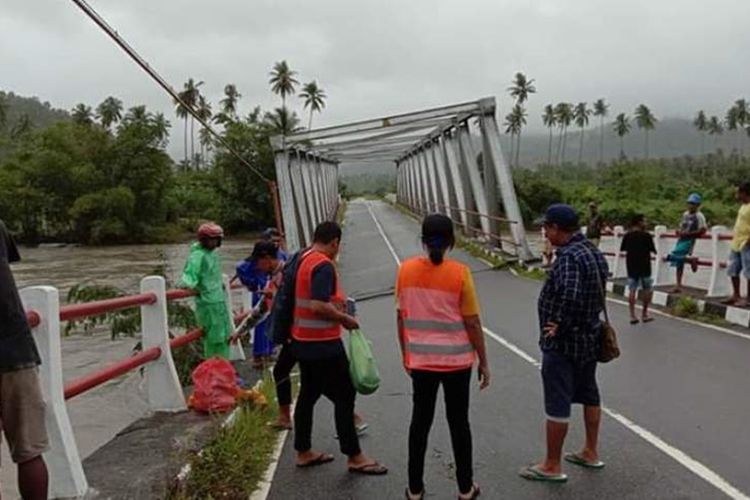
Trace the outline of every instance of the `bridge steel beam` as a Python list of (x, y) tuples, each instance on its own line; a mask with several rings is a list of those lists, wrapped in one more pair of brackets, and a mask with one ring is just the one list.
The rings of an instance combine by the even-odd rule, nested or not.
[[(483, 183), (481, 178), (474, 148), (467, 123), (462, 123), (457, 128), (458, 141), (461, 163), (463, 169), (467, 174), (475, 203), (477, 212), (481, 214), (489, 214), (489, 210)], [(490, 233), (489, 219), (485, 217), (478, 217), (479, 229), (485, 233)], [(471, 227), (477, 228), (476, 225)]]
[(438, 137), (432, 144), (430, 148), (432, 155), (433, 164), (437, 174), (437, 181), (439, 185), (439, 191), (441, 202), (438, 211), (448, 216), (452, 217), (452, 212), (450, 207), (455, 207), (455, 203), (451, 203), (451, 197), (449, 191), (449, 186), (445, 168), (444, 157), (442, 153), (442, 148)]
[(474, 203), (471, 195), (471, 191), (466, 189), (468, 182), (462, 174), (461, 166), (456, 154), (453, 135), (449, 130), (441, 136), (440, 142), (445, 165), (448, 174), (447, 178), (450, 187), (451, 205), (457, 207), (457, 217), (461, 221), (463, 232), (468, 236), (469, 223), (467, 210), (473, 210)]
[(511, 233), (516, 244), (518, 256), (523, 260), (529, 260), (534, 257), (529, 246), (522, 217), (518, 203), (510, 169), (503, 156), (501, 146), (500, 134), (495, 115), (494, 101), (483, 99), (480, 103), (483, 113), (479, 116), (485, 150), (484, 160), (485, 170), (492, 171), (501, 191), (505, 212), (508, 219), (517, 222), (511, 225)]
[(429, 213), (433, 210), (433, 206), (435, 202), (433, 195), (433, 190), (430, 172), (426, 161), (426, 157), (423, 149), (419, 149), (417, 153), (417, 160), (420, 165), (420, 170), (422, 178), (423, 191), (424, 195), (424, 209), (425, 213)]

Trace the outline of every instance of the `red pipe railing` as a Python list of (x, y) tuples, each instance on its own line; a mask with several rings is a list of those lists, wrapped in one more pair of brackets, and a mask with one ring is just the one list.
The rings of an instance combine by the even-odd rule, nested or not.
[(145, 293), (143, 294), (132, 295), (84, 303), (67, 305), (60, 308), (60, 321), (66, 321), (73, 320), (142, 305), (149, 305), (156, 302), (157, 298), (154, 293)]

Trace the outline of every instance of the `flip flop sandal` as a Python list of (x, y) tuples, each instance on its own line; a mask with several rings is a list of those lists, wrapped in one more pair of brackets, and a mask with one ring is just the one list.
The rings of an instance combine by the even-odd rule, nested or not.
[(481, 494), (481, 491), (479, 486), (475, 483), (474, 483), (472, 487), (472, 491), (470, 492), (470, 496), (464, 496), (460, 494), (459, 493), (458, 500), (474, 500), (478, 498)]
[(568, 478), (566, 474), (549, 474), (542, 471), (535, 465), (529, 465), (521, 470), (519, 474), (522, 478), (532, 481), (560, 483), (566, 482)]
[(630, 322), (631, 325), (635, 325), (641, 322), (639, 321), (641, 320), (635, 319), (631, 319)]
[(654, 318), (652, 317), (646, 317), (648, 318), (643, 318), (642, 321), (644, 323), (649, 323), (654, 321)]
[(572, 464), (591, 469), (601, 469), (605, 467), (605, 463), (599, 460), (595, 462), (590, 462), (586, 460), (581, 456), (575, 453), (569, 453), (564, 455), (564, 460)]
[(362, 436), (369, 427), (369, 424), (365, 422), (363, 422), (355, 426), (358, 435)]
[(334, 461), (335, 457), (332, 455), (324, 453), (320, 453), (317, 457), (303, 464), (297, 464), (296, 466), (299, 468), (308, 468), (317, 466), (329, 463)]
[(416, 495), (411, 493), (408, 487), (405, 490), (405, 498), (408, 500), (423, 500), (424, 498), (425, 492), (423, 491), (420, 493)]
[(382, 465), (377, 462), (373, 462), (365, 465), (354, 467), (350, 466), (348, 469), (349, 472), (355, 474), (369, 475), (373, 475), (378, 476), (387, 474), (388, 470), (385, 466)]

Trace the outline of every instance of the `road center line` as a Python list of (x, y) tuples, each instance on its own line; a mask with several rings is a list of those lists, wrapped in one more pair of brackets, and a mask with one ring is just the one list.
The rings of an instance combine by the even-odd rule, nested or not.
[[(750, 500), (748, 496), (732, 485), (717, 473), (678, 448), (671, 445), (654, 434), (613, 409), (603, 406), (601, 411), (668, 456), (697, 476), (713, 486), (731, 498), (737, 500)], [(537, 369), (541, 369), (541, 363), (535, 358), (516, 345), (500, 335), (483, 326), (485, 334), (510, 351)], [(368, 210), (379, 232), (389, 249), (398, 266), (401, 262), (386, 234), (371, 208), (370, 202), (365, 202)]]

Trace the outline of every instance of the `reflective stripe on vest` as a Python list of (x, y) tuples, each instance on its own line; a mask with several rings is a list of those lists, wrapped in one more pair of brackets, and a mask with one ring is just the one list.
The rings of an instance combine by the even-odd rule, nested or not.
[[(318, 266), (327, 262), (333, 263), (328, 257), (319, 252), (313, 250), (304, 255), (298, 269), (296, 279), (294, 317), (292, 327), (292, 337), (296, 340), (304, 342), (326, 341), (340, 339), (342, 328), (338, 322), (322, 318), (312, 310), (312, 274)], [(345, 299), (340, 286), (340, 281), (336, 275), (336, 289), (334, 294), (331, 298), (331, 302), (335, 304), (343, 304)]]
[(400, 268), (398, 281), (399, 307), (401, 313), (404, 335), (404, 362), (408, 369), (435, 371), (455, 371), (470, 368), (475, 360), (475, 350), (468, 337), (461, 312), (461, 296), (466, 269), (462, 264), (448, 260), (437, 266), (422, 257), (406, 260)]

